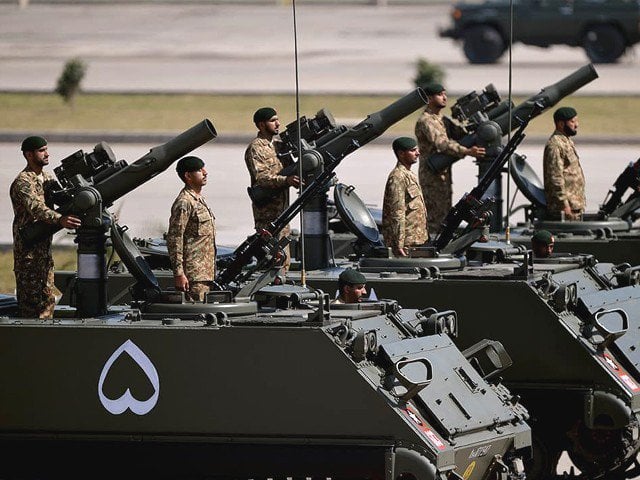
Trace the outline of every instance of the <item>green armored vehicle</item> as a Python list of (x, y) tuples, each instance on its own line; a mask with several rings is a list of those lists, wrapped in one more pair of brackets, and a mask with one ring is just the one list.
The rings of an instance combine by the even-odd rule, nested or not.
[[(534, 458), (524, 468), (529, 478), (543, 479), (555, 475), (561, 453), (566, 451), (585, 478), (632, 478), (638, 475), (637, 455), (640, 450), (640, 372), (638, 368), (636, 331), (640, 328), (640, 275), (635, 267), (600, 263), (591, 255), (565, 255), (534, 262), (530, 251), (512, 244), (479, 242), (491, 221), (492, 197), (485, 196), (495, 185), (496, 179), (522, 139), (527, 121), (566, 94), (594, 78), (594, 71), (589, 65), (543, 91), (513, 111), (518, 113), (512, 117), (518, 129), (505, 146), (488, 143), (494, 150), (477, 187), (463, 197), (447, 216), (441, 233), (431, 245), (413, 249), (410, 258), (393, 258), (381, 242), (374, 220), (351, 187), (337, 185), (334, 191), (335, 203), (343, 219), (352, 226), (359, 243), (354, 258), (322, 263), (322, 246), (304, 251), (311, 252), (302, 265), (306, 269), (299, 274), (310, 285), (328, 292), (335, 291), (339, 273), (347, 267), (356, 267), (365, 275), (367, 287), (376, 298), (395, 298), (404, 306), (434, 305), (437, 310), (448, 304), (465, 313), (460, 319), (460, 332), (455, 343), (463, 349), (478, 342), (489, 332), (513, 351), (514, 367), (504, 372), (505, 383), (519, 395), (531, 411), (534, 440)], [(493, 123), (480, 123), (477, 132), (496, 132), (482, 138), (501, 139), (501, 113)], [(237, 258), (242, 259), (246, 245), (236, 251)], [(523, 122), (516, 122), (517, 115), (526, 115)], [(322, 225), (315, 225), (314, 232), (322, 232)], [(259, 248), (252, 248), (257, 257)]]
[(640, 6), (636, 0), (513, 0), (485, 0), (480, 2), (458, 2), (453, 7), (450, 14), (451, 26), (440, 30), (440, 36), (461, 41), (464, 53), (470, 63), (487, 64), (497, 62), (507, 49), (511, 28), (510, 22), (511, 6), (513, 4), (513, 41), (544, 48), (554, 45), (566, 45), (583, 48), (589, 60), (595, 63), (612, 63), (617, 61), (626, 51), (640, 40)]
[[(182, 292), (164, 291), (124, 229), (114, 224), (105, 206), (168, 167), (171, 163), (216, 135), (211, 122), (205, 121), (130, 164), (112, 162), (111, 155), (76, 155), (57, 176), (66, 180), (57, 196), (61, 210), (84, 216), (77, 233), (80, 270), (72, 287), (75, 306), (57, 306), (52, 321), (12, 317), (15, 306), (5, 298), (0, 304), (0, 412), (0, 478), (239, 478), (433, 479), (524, 480), (523, 464), (530, 459), (532, 443), (527, 411), (496, 377), (512, 363), (499, 342), (483, 340), (462, 353), (451, 340), (457, 333), (457, 314), (449, 309), (441, 312), (402, 309), (392, 300), (334, 307), (324, 292), (294, 285), (271, 285), (276, 276), (272, 268), (240, 289), (211, 291), (203, 303), (185, 302)], [(109, 305), (106, 286), (105, 253), (106, 235), (137, 281), (131, 305)], [(422, 94), (418, 91), (370, 118), (358, 131), (345, 130), (346, 135), (367, 139), (385, 129), (392, 120), (421, 104)], [(47, 233), (41, 225), (22, 233), (32, 242)], [(358, 148), (353, 138), (342, 145)]]
[[(287, 285), (261, 288), (250, 298), (232, 300), (228, 292), (217, 292), (201, 304), (184, 304), (174, 292), (157, 298), (159, 303), (144, 302), (130, 307), (112, 308), (104, 315), (86, 317), (74, 309), (59, 309), (53, 322), (0, 316), (2, 373), (0, 439), (3, 456), (0, 471), (1, 478), (118, 478), (126, 471), (127, 478), (246, 478), (443, 479), (451, 478), (520, 480), (531, 451), (531, 432), (526, 422), (529, 413), (505, 387), (489, 380), (511, 363), (500, 343), (485, 341), (462, 353), (450, 339), (457, 327), (455, 311), (438, 312), (436, 323), (417, 310), (400, 309), (395, 302), (377, 302), (333, 308), (323, 292)], [(25, 451), (38, 461), (24, 462)]]

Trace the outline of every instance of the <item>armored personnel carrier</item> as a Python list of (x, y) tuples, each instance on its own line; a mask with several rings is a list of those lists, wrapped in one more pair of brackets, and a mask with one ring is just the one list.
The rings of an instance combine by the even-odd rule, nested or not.
[[(527, 411), (504, 386), (491, 380), (512, 362), (498, 342), (485, 341), (462, 353), (451, 341), (458, 327), (455, 311), (438, 312), (402, 309), (394, 302), (369, 302), (357, 305), (330, 306), (328, 294), (307, 288), (285, 285), (260, 288), (250, 298), (231, 298), (230, 292), (215, 292), (203, 303), (187, 303), (173, 291), (158, 295), (155, 302), (139, 302), (127, 307), (112, 307), (103, 315), (85, 317), (80, 310), (59, 308), (53, 321), (0, 317), (3, 342), (0, 435), (3, 457), (1, 478), (119, 477), (124, 469), (131, 477), (188, 478), (346, 478), (395, 479), (496, 478), (514, 480), (523, 479), (523, 462), (531, 456), (531, 437)], [(23, 462), (25, 451), (39, 461)]]
[[(640, 471), (636, 458), (639, 450), (640, 376), (638, 365), (636, 332), (640, 327), (640, 297), (638, 268), (627, 264), (599, 263), (593, 255), (558, 254), (546, 259), (533, 259), (532, 252), (521, 246), (486, 241), (494, 199), (486, 193), (494, 188), (496, 179), (524, 136), (525, 121), (487, 167), (477, 186), (457, 203), (445, 219), (441, 233), (427, 246), (413, 249), (409, 258), (394, 258), (382, 243), (374, 220), (359, 200), (352, 187), (338, 186), (334, 192), (337, 207), (358, 238), (357, 256), (301, 272), (309, 286), (329, 291), (336, 286), (339, 273), (347, 266), (357, 268), (365, 275), (367, 288), (379, 298), (395, 298), (404, 306), (415, 307), (424, 302), (437, 309), (448, 304), (461, 313), (460, 332), (455, 343), (463, 349), (488, 334), (502, 342), (514, 357), (514, 367), (504, 373), (505, 383), (520, 396), (531, 412), (534, 441), (533, 461), (525, 466), (528, 478), (546, 478), (555, 474), (560, 454), (566, 452), (585, 478), (634, 478)], [(544, 100), (544, 90), (536, 102)]]
[[(272, 285), (277, 269), (270, 269), (238, 290), (211, 291), (203, 303), (185, 302), (183, 293), (163, 290), (139, 250), (103, 207), (163, 170), (171, 163), (216, 135), (212, 124), (207, 120), (129, 165), (111, 162), (111, 155), (88, 157), (81, 152), (64, 170), (77, 172), (59, 192), (60, 210), (83, 216), (83, 226), (78, 229), (79, 263), (83, 267), (73, 285), (74, 306), (57, 306), (53, 320), (15, 318), (15, 304), (6, 298), (0, 303), (1, 363), (0, 416), (1, 478), (239, 478), (445, 479), (449, 478), (523, 480), (523, 465), (532, 452), (527, 410), (496, 377), (513, 362), (499, 342), (484, 340), (463, 353), (452, 343), (458, 329), (455, 311), (407, 310), (390, 300), (334, 307), (324, 292), (296, 285)], [(136, 281), (130, 305), (110, 305), (106, 291), (105, 246), (107, 236)], [(34, 242), (48, 232), (39, 225), (23, 234)], [(110, 170), (99, 177), (84, 169), (106, 162)], [(384, 129), (389, 117), (372, 117), (370, 129)], [(421, 97), (419, 91), (400, 105), (409, 108)], [(38, 461), (24, 461), (27, 453)]]

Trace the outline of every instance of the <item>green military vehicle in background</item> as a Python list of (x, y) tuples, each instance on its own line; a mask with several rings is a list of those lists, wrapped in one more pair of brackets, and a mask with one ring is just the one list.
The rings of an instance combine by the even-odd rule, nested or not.
[[(639, 22), (640, 16), (640, 3), (636, 0), (513, 0), (513, 42), (548, 48), (553, 45), (567, 45), (583, 48), (588, 58), (594, 63), (614, 63), (632, 46), (640, 40)], [(452, 26), (440, 31), (440, 36), (462, 41), (464, 54), (471, 64), (488, 64), (497, 62), (508, 48), (510, 33), (510, 2), (506, 0), (486, 0), (481, 2), (460, 2), (455, 4), (451, 12)]]

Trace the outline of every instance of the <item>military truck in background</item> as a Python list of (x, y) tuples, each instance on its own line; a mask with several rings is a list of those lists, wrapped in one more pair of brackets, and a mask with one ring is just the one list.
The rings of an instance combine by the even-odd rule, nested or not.
[[(513, 0), (513, 42), (547, 48), (553, 45), (566, 45), (583, 48), (592, 63), (614, 63), (625, 53), (626, 49), (640, 41), (640, 5), (637, 0)], [(455, 3), (450, 14), (452, 25), (440, 30), (440, 36), (461, 41), (466, 58), (473, 64), (488, 64), (497, 62), (508, 48), (510, 33), (510, 0), (486, 0), (479, 3), (467, 1)]]

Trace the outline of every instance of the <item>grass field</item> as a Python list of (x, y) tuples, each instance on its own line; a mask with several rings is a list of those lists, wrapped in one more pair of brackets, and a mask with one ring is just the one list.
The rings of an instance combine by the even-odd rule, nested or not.
[[(13, 252), (10, 250), (0, 251), (0, 293), (13, 295), (15, 292), (15, 279), (13, 271)], [(76, 270), (77, 266), (77, 255), (75, 249), (63, 248), (63, 249), (53, 249), (54, 262), (56, 270)]]
[[(283, 127), (294, 120), (296, 112), (295, 97), (291, 95), (241, 95), (117, 94), (80, 94), (73, 109), (54, 94), (0, 93), (0, 131), (35, 132), (180, 132), (207, 117), (213, 121), (221, 139), (225, 134), (253, 133), (255, 128), (251, 121), (253, 112), (259, 107), (269, 105), (277, 108)], [(620, 97), (574, 96), (564, 100), (558, 105), (572, 105), (579, 111), (580, 135), (591, 136), (610, 135), (631, 136), (640, 133), (640, 120), (637, 114), (640, 109), (640, 96)], [(338, 121), (364, 119), (367, 114), (378, 111), (399, 98), (394, 96), (318, 95), (302, 95), (300, 99), (300, 114), (312, 118), (320, 108), (327, 108)], [(531, 135), (548, 135), (552, 131), (551, 109), (533, 121), (526, 132)], [(392, 127), (389, 132), (412, 132), (418, 112)], [(517, 106), (524, 98), (513, 98)], [(455, 103), (453, 97), (448, 104)]]

